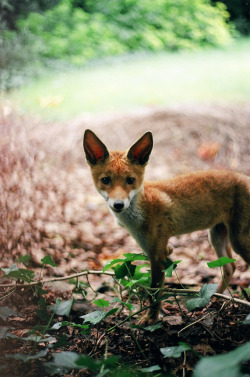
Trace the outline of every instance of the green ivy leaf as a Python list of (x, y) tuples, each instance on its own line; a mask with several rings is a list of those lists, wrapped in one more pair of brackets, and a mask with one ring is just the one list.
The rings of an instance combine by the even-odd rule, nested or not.
[(44, 343), (52, 343), (50, 342), (56, 343), (56, 338), (54, 337), (52, 337), (47, 334), (43, 335), (45, 336), (35, 335), (30, 335), (26, 337), (20, 338), (24, 341), (39, 343), (43, 342)]
[(8, 307), (0, 307), (0, 316), (5, 322), (7, 318), (11, 316), (15, 316), (19, 314), (17, 312), (13, 310)]
[(162, 327), (162, 323), (160, 322), (158, 323), (156, 323), (156, 324), (145, 327), (144, 330), (148, 331), (153, 332), (161, 328)]
[(27, 254), (28, 255), (21, 256), (20, 255), (17, 261), (17, 262), (25, 264), (26, 266), (28, 265), (31, 258), (31, 255)]
[[(144, 278), (146, 278), (150, 280), (151, 276), (151, 272), (150, 272), (148, 264), (144, 264), (136, 266), (136, 269), (134, 274), (134, 278), (139, 279), (143, 277)], [(142, 268), (145, 268), (143, 267), (147, 267), (147, 271), (141, 271)]]
[(125, 258), (126, 261), (130, 261), (143, 260), (148, 260), (148, 257), (142, 254), (131, 253), (128, 253), (124, 254)]
[(26, 269), (19, 269), (15, 263), (8, 268), (2, 268), (2, 270), (5, 274), (5, 277), (12, 278), (19, 280), (21, 280), (29, 283), (34, 277), (34, 271), (33, 271)]
[(14, 335), (7, 330), (10, 330), (6, 327), (4, 327), (0, 329), (0, 339), (16, 338), (20, 338), (18, 336)]
[(62, 316), (69, 316), (74, 300), (72, 299), (70, 300), (63, 301), (57, 300), (56, 304), (51, 306), (50, 309), (52, 311), (56, 314)]
[(64, 326), (63, 322), (57, 322), (54, 324), (53, 325), (51, 328), (51, 330), (58, 330), (63, 326)]
[(122, 283), (124, 286), (125, 287), (129, 287), (133, 286), (133, 285), (138, 283), (142, 283), (146, 284), (148, 281), (148, 277), (142, 277), (138, 279), (130, 279), (132, 280), (122, 282)]
[(64, 326), (77, 327), (83, 330), (87, 330), (89, 329), (89, 325), (85, 325), (77, 324), (73, 322), (65, 321), (61, 321), (63, 322), (56, 322), (51, 328), (51, 330), (57, 330)]
[(241, 363), (245, 361), (250, 361), (250, 341), (240, 346), (234, 350), (225, 354), (217, 355), (209, 357), (205, 357), (200, 360), (197, 364), (194, 370), (192, 377), (209, 377), (213, 376), (226, 377), (242, 377), (247, 375), (241, 372)]
[(109, 306), (109, 301), (107, 301), (103, 299), (97, 299), (99, 300), (95, 300), (94, 303), (95, 304), (99, 307), (105, 307)]
[(66, 335), (67, 334), (63, 334), (53, 346), (54, 349), (60, 348), (64, 346), (68, 343), (68, 339)]
[(155, 366), (151, 366), (146, 368), (142, 368), (141, 371), (141, 372), (146, 373), (151, 373), (156, 371), (160, 371), (161, 369), (159, 365), (153, 365)]
[(104, 272), (110, 268), (114, 265), (121, 262), (124, 262), (124, 259), (115, 259), (105, 265), (103, 269), (103, 273)]
[(91, 370), (94, 371), (98, 369), (103, 366), (110, 367), (114, 366), (117, 362), (119, 358), (119, 356), (111, 356), (106, 359), (102, 360), (96, 360), (90, 357), (85, 355), (81, 355), (76, 361), (76, 364), (82, 367), (86, 367)]
[(13, 264), (8, 268), (3, 268), (1, 269), (4, 273), (6, 275), (10, 274), (11, 272), (18, 271), (19, 269), (17, 265), (18, 264)]
[(85, 315), (79, 317), (84, 319), (84, 323), (86, 322), (91, 324), (94, 325), (101, 322), (103, 320), (109, 316), (115, 313), (118, 309), (119, 308), (114, 308), (107, 312), (105, 312), (100, 310), (94, 311)]
[(90, 357), (85, 355), (80, 355), (76, 360), (76, 366), (77, 364), (78, 368), (80, 367), (84, 367), (90, 369), (92, 371), (96, 371), (100, 366), (100, 362), (95, 360), (94, 359)]
[(35, 310), (37, 315), (42, 321), (47, 322), (49, 321), (50, 317), (48, 313), (46, 300), (45, 299), (44, 297), (41, 297), (38, 302), (40, 308)]
[(184, 343), (182, 343), (178, 346), (175, 346), (163, 348), (160, 348), (161, 353), (163, 354), (164, 358), (171, 357), (177, 358), (181, 356), (181, 355), (184, 351), (191, 350), (191, 347), (188, 345)]
[(99, 360), (99, 362), (100, 364), (105, 366), (108, 367), (113, 367), (117, 362), (120, 358), (120, 356), (113, 355), (113, 356), (108, 357), (107, 359)]
[(25, 363), (30, 361), (33, 360), (45, 357), (47, 355), (48, 351), (47, 347), (46, 349), (43, 350), (39, 352), (35, 355), (32, 355), (19, 353), (12, 355), (6, 355), (5, 357), (9, 359), (13, 358), (14, 359), (22, 361)]
[(124, 254), (124, 256), (126, 258), (119, 258), (115, 259), (108, 263), (104, 266), (103, 271), (104, 272), (108, 269), (115, 265), (116, 264), (122, 262), (129, 262), (139, 260), (148, 260), (148, 257), (142, 254), (128, 253)]
[(227, 264), (232, 263), (236, 261), (236, 259), (234, 259), (226, 257), (222, 256), (224, 257), (221, 257), (211, 262), (207, 262), (208, 267), (211, 268), (222, 267)]
[(50, 255), (46, 255), (45, 257), (41, 259), (41, 263), (45, 265), (50, 265), (54, 267), (57, 267), (57, 264), (54, 263)]
[(121, 265), (114, 268), (116, 278), (119, 279), (123, 278), (126, 276), (130, 278), (131, 277), (133, 277), (136, 267), (136, 266), (131, 263), (131, 261), (126, 261)]
[(188, 310), (191, 311), (195, 309), (196, 308), (205, 306), (209, 304), (211, 296), (215, 293), (217, 288), (218, 284), (204, 284), (198, 294), (199, 297), (197, 298), (193, 298), (189, 300), (186, 302)]
[(47, 291), (42, 288), (43, 287), (39, 285), (38, 284), (35, 288), (37, 296), (39, 297), (45, 294), (47, 294)]
[(103, 366), (112, 366), (118, 362), (116, 361), (120, 358), (116, 356), (112, 356), (104, 360), (96, 360), (86, 355), (80, 355), (74, 352), (66, 351), (62, 352), (61, 352), (54, 355), (54, 359), (52, 363), (47, 363), (47, 366), (60, 368), (62, 370), (78, 369), (87, 368), (94, 372)]
[(171, 259), (167, 258), (166, 261), (162, 261), (163, 266), (164, 264), (165, 269), (162, 271), (164, 272), (166, 277), (172, 277), (172, 274), (174, 270), (175, 268), (176, 270), (177, 264), (181, 262), (181, 260), (175, 261), (171, 261)]
[(62, 351), (64, 352), (56, 353), (54, 356), (53, 364), (57, 367), (62, 368), (66, 368), (67, 370), (72, 369), (78, 368), (80, 367), (76, 364), (76, 360), (80, 357), (79, 356), (77, 353), (68, 351)]
[(112, 301), (111, 300), (112, 304), (114, 302), (118, 302), (126, 306), (129, 310), (133, 310), (134, 308), (134, 307), (131, 303), (125, 302), (121, 300), (117, 297), (114, 297)]

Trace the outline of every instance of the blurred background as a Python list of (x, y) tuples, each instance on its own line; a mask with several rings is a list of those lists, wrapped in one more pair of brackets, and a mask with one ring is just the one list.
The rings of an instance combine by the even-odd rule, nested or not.
[(250, 91), (250, 2), (246, 0), (225, 0), (218, 2), (211, 0), (157, 0), (153, 2), (149, 0), (22, 0), (0, 0), (0, 85), (1, 97), (8, 112), (13, 105), (19, 112), (33, 114), (49, 121), (67, 120), (87, 112), (101, 112), (127, 110), (145, 106), (171, 105), (179, 103), (244, 102), (249, 101)]

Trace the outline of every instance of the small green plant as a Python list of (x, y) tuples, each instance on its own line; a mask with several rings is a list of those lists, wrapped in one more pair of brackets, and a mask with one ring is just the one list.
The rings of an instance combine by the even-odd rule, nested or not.
[[(150, 338), (151, 334), (163, 328), (161, 322), (149, 326), (143, 327), (132, 322), (133, 317), (145, 311), (150, 306), (145, 303), (149, 294), (154, 296), (155, 291), (150, 289), (150, 273), (146, 263), (147, 258), (143, 255), (137, 254), (125, 254), (123, 258), (114, 259), (104, 267), (102, 273), (106, 273), (110, 267), (113, 271), (112, 277), (117, 295), (110, 300), (97, 297), (91, 301), (99, 308), (79, 317), (77, 323), (69, 320), (71, 315), (74, 298), (67, 300), (56, 299), (56, 303), (49, 308), (44, 298), (44, 291), (39, 287), (40, 296), (37, 314), (43, 321), (44, 325), (35, 326), (25, 337), (20, 338), (12, 334), (7, 327), (0, 330), (0, 339), (14, 338), (33, 345), (33, 352), (13, 354), (6, 358), (14, 358), (27, 364), (33, 360), (42, 360), (52, 353), (52, 361), (43, 363), (46, 373), (62, 375), (71, 371), (87, 368), (96, 376), (100, 377), (105, 375), (116, 376), (119, 369), (119, 357), (107, 355), (108, 344), (106, 339), (105, 353), (104, 357), (97, 360), (91, 356), (68, 351), (54, 352), (60, 348), (68, 346), (68, 338), (64, 333), (58, 334), (63, 329), (76, 329), (80, 337), (91, 337), (108, 317), (117, 316), (126, 308), (126, 315), (121, 319), (116, 319), (116, 324), (107, 327), (100, 339), (110, 334), (124, 323), (128, 322), (132, 338), (144, 358), (148, 358), (137, 340), (137, 331), (141, 331)], [(236, 377), (245, 376), (242, 371), (242, 362), (249, 360), (249, 342), (227, 354), (202, 358), (193, 349), (191, 345), (181, 342), (174, 346), (169, 346), (159, 349), (164, 358), (183, 358), (183, 371), (185, 371), (185, 364), (190, 351), (200, 360), (194, 370), (193, 377), (204, 377), (211, 376), (210, 372), (219, 377)], [(176, 301), (179, 295), (187, 296), (186, 304), (189, 312), (208, 306), (211, 298), (217, 288), (217, 284), (204, 284), (199, 292), (186, 289), (172, 290), (162, 286), (160, 300), (169, 302), (171, 295)], [(8, 268), (2, 269), (6, 277), (19, 281), (24, 281), (26, 286), (35, 285), (33, 271), (24, 268), (20, 268), (15, 264)], [(165, 376), (160, 366), (156, 364), (148, 367), (138, 369), (138, 375), (147, 373), (156, 376)], [(178, 276), (176, 270), (178, 265), (181, 261), (172, 262), (168, 259), (163, 261), (165, 275), (169, 278), (174, 273)], [(19, 313), (5, 306), (0, 310), (0, 317), (4, 320)], [(232, 259), (219, 259), (209, 264), (211, 268), (218, 267), (222, 268), (225, 263), (232, 263)], [(42, 272), (46, 265), (56, 266), (50, 256), (46, 256), (41, 261)], [(86, 284), (80, 285), (78, 279), (75, 282), (78, 292), (82, 287), (86, 299), (86, 293), (91, 287)], [(216, 315), (216, 313), (207, 311), (205, 315), (187, 326), (191, 326), (209, 315)], [(20, 257), (18, 262), (28, 266), (29, 256)], [(38, 350), (40, 344), (46, 345), (44, 349)], [(57, 316), (66, 318), (62, 321), (58, 321)], [(248, 316), (243, 323), (249, 325)], [(94, 347), (98, 347), (99, 340), (97, 340)], [(139, 310), (135, 307), (139, 301)], [(197, 297), (189, 298), (191, 294)], [(183, 328), (178, 334), (187, 329)]]
[(20, 268), (14, 263), (8, 268), (2, 268), (2, 270), (4, 273), (6, 278), (8, 278), (23, 281), (27, 283), (29, 283), (33, 281), (34, 277), (34, 271), (22, 268)]
[(233, 296), (229, 287), (226, 281), (225, 280), (222, 268), (224, 265), (236, 262), (236, 259), (234, 259), (226, 257), (223, 256), (211, 262), (208, 262), (207, 264), (209, 268), (215, 268), (219, 267), (220, 269), (221, 274), (223, 281), (231, 296), (233, 299)]
[(201, 308), (208, 305), (212, 296), (216, 291), (218, 285), (216, 284), (204, 284), (201, 289), (199, 293), (197, 298), (193, 298), (186, 301), (188, 302), (186, 302), (188, 310), (191, 311), (197, 308)]

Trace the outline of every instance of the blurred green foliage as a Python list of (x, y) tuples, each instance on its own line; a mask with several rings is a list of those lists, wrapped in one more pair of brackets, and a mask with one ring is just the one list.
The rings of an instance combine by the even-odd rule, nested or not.
[(16, 24), (17, 20), (21, 17), (25, 17), (31, 12), (38, 12), (45, 11), (50, 8), (54, 7), (61, 0), (21, 0), (23, 1), (17, 0), (0, 0), (0, 21), (1, 21), (0, 25), (3, 24), (9, 29), (14, 30), (16, 29)]
[(25, 78), (38, 73), (41, 66), (48, 64), (52, 61), (54, 66), (60, 62), (82, 66), (88, 60), (142, 51), (157, 51), (187, 49), (192, 49), (210, 46), (219, 46), (227, 43), (232, 35), (233, 27), (228, 21), (229, 15), (224, 4), (220, 3), (211, 4), (210, 0), (93, 0), (0, 0), (0, 88), (5, 90), (22, 84)]
[(94, 58), (116, 55), (133, 51), (144, 50), (156, 51), (163, 50), (175, 50), (179, 49), (221, 45), (229, 41), (230, 36), (229, 27), (226, 22), (229, 15), (223, 5), (218, 3), (213, 8), (207, 0), (157, 0), (153, 2), (149, 0), (110, 0), (106, 2), (100, 0), (84, 2), (84, 7), (80, 8), (71, 0), (62, 0), (56, 7), (43, 13), (32, 13), (25, 19), (18, 22), (20, 32), (28, 31), (37, 38), (37, 42), (34, 46), (43, 57), (57, 59), (67, 59), (76, 64), (81, 64), (85, 61)]
[(22, 85), (26, 78), (30, 78), (39, 72), (39, 50), (33, 48), (36, 37), (27, 30), (19, 31), (17, 23), (20, 18), (25, 18), (31, 12), (42, 12), (56, 5), (61, 0), (0, 0), (0, 90), (2, 89), (7, 90)]

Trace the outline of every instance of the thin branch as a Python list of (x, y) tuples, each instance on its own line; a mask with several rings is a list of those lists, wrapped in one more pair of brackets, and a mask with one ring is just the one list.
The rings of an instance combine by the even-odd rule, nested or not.
[[(195, 325), (195, 324), (200, 322), (208, 316), (212, 314), (212, 313), (206, 313), (204, 316), (189, 324), (183, 328), (178, 332), (178, 336), (180, 336), (180, 333), (190, 327), (194, 325)], [(214, 313), (216, 312), (212, 312)]]
[[(168, 293), (172, 293), (177, 295), (180, 294), (186, 294), (184, 293), (191, 294), (198, 294), (199, 292), (199, 290), (191, 289), (185, 289), (167, 288), (163, 288), (162, 291)], [(237, 303), (244, 304), (250, 307), (250, 302), (239, 299), (229, 296), (219, 293), (214, 293), (213, 296), (236, 302)], [(159, 289), (157, 288), (151, 288), (147, 287), (147, 289), (152, 290), (150, 291), (157, 290)], [(143, 285), (137, 284), (142, 288), (143, 288)]]
[(106, 271), (106, 272), (95, 270), (84, 270), (84, 271), (70, 275), (65, 276), (61, 277), (55, 277), (41, 280), (35, 281), (28, 283), (22, 283), (12, 284), (14, 283), (6, 284), (0, 284), (0, 288), (15, 287), (22, 288), (29, 287), (34, 285), (50, 283), (52, 282), (68, 280), (74, 278), (84, 276), (90, 274), (102, 274), (112, 276), (116, 275), (113, 273), (115, 272)]
[[(50, 283), (52, 282), (68, 280), (74, 278), (92, 274), (97, 275), (102, 275), (115, 276), (115, 272), (107, 271), (103, 272), (102, 270), (84, 270), (84, 271), (70, 275), (65, 276), (61, 277), (57, 277), (46, 279), (20, 284), (21, 283), (13, 284), (14, 283), (6, 284), (0, 284), (0, 288), (6, 288), (10, 287), (17, 288), (27, 288), (34, 285)], [(175, 295), (188, 293), (186, 294), (198, 294), (200, 290), (190, 289), (186, 289), (166, 288), (162, 288), (162, 292), (171, 293)], [(233, 298), (233, 301), (237, 303), (243, 304), (250, 307), (250, 302), (235, 298)], [(221, 298), (228, 300), (232, 300), (232, 298), (223, 294), (218, 293), (214, 293), (213, 296)], [(153, 291), (159, 290), (159, 288), (152, 288), (144, 286), (138, 283), (137, 286), (141, 288), (146, 290)]]
[(250, 307), (250, 302), (239, 299), (233, 297), (233, 299), (230, 297), (223, 294), (218, 293), (214, 293), (213, 296), (229, 300), (230, 301), (238, 303), (243, 304)]
[(1, 296), (0, 300), (3, 300), (14, 292), (16, 288), (14, 287), (15, 288), (8, 290), (10, 291), (6, 293), (8, 294), (5, 294), (2, 298)]
[[(225, 302), (224, 302), (221, 307), (218, 311), (214, 311), (206, 313), (205, 315), (189, 324), (183, 328), (178, 332), (178, 335), (179, 337), (181, 332), (186, 330), (188, 328), (204, 320), (206, 317), (211, 316), (214, 314), (218, 314), (223, 310), (225, 306)], [(231, 300), (232, 302), (232, 299)]]

